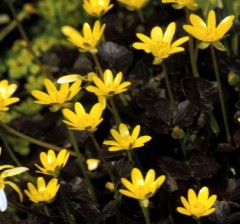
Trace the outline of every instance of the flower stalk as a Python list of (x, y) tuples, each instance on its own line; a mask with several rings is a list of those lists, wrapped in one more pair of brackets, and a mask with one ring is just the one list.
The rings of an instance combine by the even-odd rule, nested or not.
[(98, 58), (97, 55), (98, 54), (91, 53), (92, 56), (98, 71), (100, 75), (100, 77), (103, 77), (103, 71)]
[(84, 158), (80, 151), (75, 138), (74, 134), (72, 130), (68, 129), (69, 134), (71, 141), (73, 145), (74, 150), (76, 154), (77, 158), (78, 161), (82, 172), (86, 182), (87, 188), (89, 194), (91, 199), (95, 202), (97, 202), (97, 198), (96, 198), (93, 186), (87, 173), (85, 167)]
[(211, 48), (211, 52), (213, 63), (214, 70), (217, 82), (218, 89), (220, 100), (221, 107), (223, 119), (224, 121), (224, 125), (226, 134), (226, 138), (228, 143), (231, 144), (231, 136), (228, 122), (227, 117), (226, 108), (225, 106), (223, 93), (221, 79), (220, 81), (220, 76), (218, 68), (216, 56), (215, 52), (214, 47), (212, 44), (210, 47)]
[(116, 125), (119, 126), (121, 122), (121, 119), (116, 106), (113, 98), (111, 97), (110, 96), (109, 100), (111, 107), (112, 110), (111, 111), (113, 114)]
[[(1, 127), (5, 130), (11, 134), (12, 134), (18, 137), (35, 144), (45, 148), (50, 148), (56, 151), (60, 152), (62, 148), (45, 142), (39, 140), (29, 136), (21, 133), (14, 129), (9, 126), (8, 125), (1, 122), (0, 123), (0, 127)], [(70, 153), (72, 156), (76, 156), (75, 153), (70, 151)]]
[(139, 200), (139, 203), (142, 210), (143, 216), (144, 214), (145, 222), (147, 224), (151, 224), (149, 214), (148, 207), (146, 207), (142, 206), (140, 201), (142, 200)]
[(164, 76), (165, 78), (165, 82), (167, 90), (168, 95), (170, 100), (170, 102), (174, 109), (176, 109), (176, 105), (175, 101), (171, 87), (168, 75), (166, 66), (164, 62), (164, 60), (161, 64), (163, 71)]
[[(190, 58), (191, 66), (194, 78), (195, 77), (199, 77), (198, 68), (197, 70), (196, 55), (194, 49), (194, 43), (193, 38), (189, 33), (189, 43), (188, 41), (189, 46), (189, 50)], [(189, 19), (190, 13), (188, 8), (185, 8), (185, 14), (187, 19), (187, 23), (190, 24), (190, 20)]]

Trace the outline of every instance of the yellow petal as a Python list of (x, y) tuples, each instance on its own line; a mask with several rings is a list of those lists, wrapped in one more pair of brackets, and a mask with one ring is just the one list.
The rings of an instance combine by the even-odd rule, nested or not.
[(207, 26), (209, 30), (213, 32), (216, 28), (216, 15), (214, 11), (212, 10), (210, 10), (209, 14), (208, 12)]
[(140, 170), (136, 168), (133, 168), (131, 173), (131, 177), (133, 185), (138, 186), (138, 185), (143, 186), (144, 184), (144, 180), (142, 174)]
[(166, 42), (171, 43), (172, 41), (172, 39), (175, 33), (176, 28), (176, 24), (177, 23), (173, 22), (169, 24), (166, 29), (165, 34), (164, 32), (163, 42)]
[(182, 207), (177, 207), (177, 211), (182, 214), (189, 216), (193, 215), (189, 212), (189, 211)]

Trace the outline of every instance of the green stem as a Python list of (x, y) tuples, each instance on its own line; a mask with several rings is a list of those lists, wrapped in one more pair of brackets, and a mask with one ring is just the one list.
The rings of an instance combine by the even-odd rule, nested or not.
[[(51, 217), (48, 209), (47, 204), (43, 205), (44, 213), (45, 211), (46, 216)], [(54, 224), (50, 221), (49, 223), (52, 224)]]
[(112, 110), (112, 111), (116, 125), (119, 126), (121, 123), (121, 118), (120, 117), (114, 101), (112, 97), (110, 97), (109, 100)]
[(0, 136), (6, 149), (7, 149), (7, 151), (11, 158), (14, 162), (16, 165), (21, 167), (22, 165), (18, 159), (15, 155), (8, 143), (3, 132), (0, 130)]
[(83, 156), (80, 151), (78, 146), (73, 132), (71, 131), (73, 130), (68, 129), (70, 138), (73, 145), (74, 150), (76, 154), (77, 158), (78, 161), (82, 172), (86, 182), (88, 192), (91, 198), (94, 202), (97, 202), (97, 199), (95, 195), (94, 189), (85, 168), (85, 161)]
[(137, 11), (138, 16), (140, 20), (144, 25), (145, 21), (145, 20), (142, 10), (141, 9)]
[(227, 141), (230, 145), (231, 143), (231, 136), (229, 127), (227, 117), (225, 104), (224, 99), (222, 87), (221, 81), (216, 58), (214, 47), (211, 44), (210, 49), (211, 47), (211, 52), (213, 63), (214, 70), (217, 82), (218, 89), (220, 100), (221, 107), (223, 119), (224, 120), (224, 124), (226, 135)]
[(71, 214), (68, 202), (63, 192), (61, 191), (60, 190), (61, 197), (63, 201), (65, 212), (67, 219), (69, 224), (74, 224), (76, 223), (73, 215)]
[(151, 224), (148, 210), (148, 207), (141, 206), (140, 201), (139, 203), (142, 210), (143, 216), (144, 214), (145, 222), (147, 224)]
[(165, 79), (166, 86), (168, 95), (170, 100), (171, 105), (176, 109), (176, 105), (172, 91), (168, 75), (165, 63), (164, 64), (164, 60), (161, 65), (162, 65), (163, 72)]
[(22, 212), (37, 216), (39, 218), (41, 218), (47, 220), (49, 223), (50, 221), (54, 222), (54, 218), (53, 218), (50, 216), (48, 216), (37, 211), (29, 208), (30, 207), (27, 207), (19, 203), (11, 201), (8, 200), (8, 203), (9, 207), (10, 207), (19, 211), (23, 211)]
[(96, 65), (98, 71), (101, 77), (103, 77), (103, 71), (98, 58), (96, 54), (91, 54)]
[(131, 151), (127, 150), (128, 161), (129, 160), (131, 163), (133, 161)]
[[(193, 37), (189, 34), (188, 37), (189, 35), (189, 42), (188, 40), (189, 45), (189, 49), (190, 57), (191, 66), (194, 78), (195, 77), (199, 77), (198, 71), (197, 67), (195, 54), (194, 47)], [(189, 9), (185, 7), (185, 13), (188, 25), (189, 24), (190, 24), (189, 18), (190, 14)]]
[[(21, 133), (14, 129), (9, 126), (8, 125), (1, 122), (0, 123), (0, 127), (1, 127), (5, 130), (11, 134), (12, 134), (27, 141), (35, 144), (45, 148), (52, 149), (59, 152), (63, 149), (62, 148), (45, 142), (39, 140), (26, 135)], [(72, 156), (76, 156), (74, 152), (70, 152), (70, 153)]]
[(197, 224), (201, 224), (201, 221), (199, 217), (198, 219), (196, 219)]
[[(109, 175), (112, 182), (115, 183), (115, 178), (108, 164), (108, 163), (102, 155), (102, 150), (97, 141), (94, 134), (90, 132), (89, 131), (89, 135), (92, 141), (93, 142), (98, 154), (98, 155), (107, 171)], [(114, 184), (115, 188), (114, 189), (115, 193), (115, 197), (118, 198), (119, 192), (118, 194), (117, 184)]]
[[(13, 30), (17, 27), (17, 24), (15, 20), (12, 20), (14, 21), (10, 21), (12, 22), (10, 23), (5, 27), (1, 30), (0, 35), (0, 42)], [(19, 22), (23, 21), (29, 14), (24, 10), (18, 14), (17, 17)]]
[(181, 147), (184, 160), (187, 161), (187, 156), (185, 146), (185, 138), (183, 139), (179, 139)]

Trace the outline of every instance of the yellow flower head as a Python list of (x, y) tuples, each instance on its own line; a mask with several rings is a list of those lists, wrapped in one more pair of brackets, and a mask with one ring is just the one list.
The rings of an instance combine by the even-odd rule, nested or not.
[(81, 103), (77, 102), (76, 104), (75, 102), (75, 113), (68, 109), (63, 109), (63, 113), (64, 117), (68, 120), (63, 120), (63, 122), (70, 126), (70, 129), (77, 130), (93, 132), (97, 130), (97, 126), (102, 122), (103, 118), (101, 118), (103, 110), (103, 109), (100, 103), (95, 104), (90, 111), (90, 113), (86, 113), (85, 109), (84, 108)]
[(37, 188), (31, 183), (29, 183), (27, 184), (28, 188), (28, 190), (24, 190), (25, 194), (28, 196), (31, 201), (37, 204), (46, 203), (51, 203), (54, 199), (58, 191), (60, 186), (58, 183), (58, 182), (57, 178), (55, 178), (51, 179), (47, 185), (46, 184), (44, 179), (42, 178), (44, 177), (39, 177), (37, 180)]
[(143, 34), (139, 33), (137, 33), (137, 37), (143, 42), (137, 42), (133, 44), (133, 47), (139, 50), (143, 50), (147, 53), (151, 53), (154, 57), (153, 65), (154, 64), (159, 64), (161, 63), (163, 59), (167, 58), (172, 54), (184, 51), (184, 48), (179, 46), (182, 44), (187, 41), (188, 41), (189, 37), (186, 36), (179, 39), (172, 43), (171, 44), (174, 34), (175, 34), (176, 26), (175, 22), (171, 22), (167, 27), (165, 32), (164, 34), (162, 30), (159, 26), (154, 27), (151, 31), (151, 37), (149, 37)]
[(187, 7), (188, 9), (193, 10), (197, 8), (198, 6), (198, 5), (195, 0), (162, 0), (162, 3), (175, 3), (172, 6), (173, 8), (178, 9), (182, 9), (183, 7)]
[(215, 12), (212, 10), (208, 13), (207, 24), (198, 16), (194, 14), (190, 14), (190, 21), (192, 25), (184, 25), (183, 28), (190, 34), (199, 40), (203, 42), (199, 44), (199, 48), (203, 49), (208, 47), (211, 43), (218, 49), (221, 50), (225, 50), (224, 46), (219, 42), (225, 35), (229, 30), (231, 27), (233, 23), (234, 17), (233, 15), (225, 17), (220, 23), (217, 27), (216, 24), (216, 16)]
[(193, 216), (195, 218), (199, 218), (203, 216), (207, 216), (215, 211), (215, 208), (212, 208), (217, 198), (217, 196), (215, 195), (211, 195), (213, 196), (209, 197), (209, 189), (206, 187), (202, 187), (204, 188), (201, 188), (197, 196), (193, 189), (189, 189), (188, 192), (188, 201), (185, 197), (181, 196), (181, 201), (184, 207), (177, 207), (177, 211), (182, 214), (189, 216)]
[(147, 5), (149, 1), (150, 0), (116, 0), (119, 2), (123, 4), (128, 10), (132, 11), (136, 11), (141, 9)]
[(16, 84), (12, 84), (8, 85), (8, 80), (3, 80), (1, 81), (0, 82), (0, 111), (7, 111), (10, 109), (6, 106), (8, 106), (19, 101), (19, 98), (15, 97), (11, 97), (14, 92), (16, 91), (17, 87), (17, 85)]
[(106, 26), (106, 24), (104, 24), (101, 26), (99, 21), (97, 20), (94, 25), (92, 30), (88, 23), (84, 23), (83, 26), (82, 34), (72, 27), (70, 26), (63, 26), (62, 29), (61, 29), (63, 33), (73, 45), (77, 46), (81, 52), (85, 52), (88, 51), (93, 54), (96, 54), (97, 52), (97, 47), (101, 40), (102, 35)]
[[(131, 173), (131, 177), (132, 183), (126, 179), (121, 177), (121, 181), (123, 185), (127, 188), (127, 190), (123, 189), (120, 189), (119, 192), (124, 195), (135, 199), (141, 200), (145, 200), (153, 196), (163, 183), (166, 177), (167, 176), (163, 175), (159, 177), (155, 180), (155, 171), (151, 168), (147, 173), (145, 179), (144, 179), (140, 170), (136, 168), (133, 168)], [(148, 203), (145, 203), (146, 207), (148, 206)]]
[(59, 90), (56, 87), (53, 82), (48, 79), (45, 79), (44, 82), (45, 87), (47, 91), (47, 93), (38, 90), (34, 90), (32, 91), (32, 95), (38, 100), (33, 102), (40, 104), (49, 105), (50, 105), (53, 111), (56, 111), (67, 105), (78, 93), (81, 89), (81, 82), (83, 81), (79, 80), (75, 81), (70, 87), (69, 83), (65, 83), (61, 84)]
[(98, 159), (90, 158), (92, 159), (87, 159), (86, 161), (87, 167), (89, 171), (92, 171), (97, 169), (101, 161)]
[(115, 187), (113, 183), (111, 182), (106, 182), (105, 187), (107, 189), (110, 191), (114, 191)]
[(106, 145), (111, 145), (108, 150), (110, 151), (129, 150), (140, 147), (144, 146), (144, 142), (145, 143), (151, 140), (151, 137), (146, 135), (144, 136), (139, 137), (140, 129), (140, 125), (137, 125), (133, 130), (132, 134), (130, 135), (128, 128), (125, 124), (121, 123), (119, 126), (119, 132), (114, 129), (110, 129), (112, 130), (110, 131), (114, 139), (115, 140), (106, 140), (102, 143)]
[(7, 200), (6, 195), (4, 189), (6, 184), (12, 187), (18, 194), (20, 198), (21, 203), (23, 199), (22, 191), (21, 193), (21, 191), (17, 185), (11, 181), (7, 181), (6, 178), (20, 174), (28, 170), (28, 168), (24, 167), (15, 167), (11, 165), (2, 165), (1, 167), (0, 165), (0, 170), (6, 169), (0, 174), (0, 211), (4, 212), (7, 208)]
[(58, 177), (60, 173), (60, 171), (66, 164), (68, 160), (70, 154), (66, 149), (62, 149), (58, 154), (57, 157), (55, 153), (51, 148), (47, 153), (43, 152), (40, 153), (40, 159), (43, 166), (43, 167), (38, 166), (40, 165), (35, 164), (35, 166), (41, 171), (37, 171), (38, 173), (42, 173), (46, 175), (51, 175), (54, 177)]
[(93, 92), (94, 93), (98, 96), (102, 96), (106, 97), (121, 93), (128, 90), (127, 89), (126, 86), (127, 88), (130, 84), (131, 86), (131, 82), (125, 82), (121, 83), (122, 79), (122, 72), (120, 72), (113, 78), (112, 70), (106, 69), (103, 75), (103, 82), (99, 77), (95, 76), (92, 77), (93, 81), (96, 86), (91, 86), (91, 85), (86, 88), (89, 92)]
[(113, 7), (113, 4), (110, 4), (110, 0), (84, 0), (83, 3), (83, 7), (86, 12), (90, 15), (96, 17), (100, 17), (104, 15), (107, 12)]

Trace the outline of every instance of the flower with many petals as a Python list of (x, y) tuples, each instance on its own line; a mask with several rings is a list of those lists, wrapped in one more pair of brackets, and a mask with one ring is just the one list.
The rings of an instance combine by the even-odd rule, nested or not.
[(84, 0), (83, 3), (83, 7), (86, 12), (90, 15), (96, 17), (100, 17), (104, 15), (107, 12), (113, 7), (113, 4), (110, 4), (110, 0)]
[(137, 11), (141, 9), (147, 5), (149, 1), (150, 0), (116, 0), (119, 2), (123, 4), (127, 9), (131, 11), (135, 11), (135, 10)]
[(47, 93), (38, 90), (34, 90), (32, 91), (32, 95), (38, 100), (33, 102), (45, 105), (50, 105), (52, 110), (56, 111), (66, 106), (77, 94), (81, 89), (81, 82), (83, 81), (79, 80), (75, 81), (70, 87), (69, 83), (65, 83), (61, 84), (59, 90), (56, 87), (53, 82), (48, 79), (45, 79), (44, 82), (45, 87), (47, 91)]
[(18, 194), (21, 202), (22, 202), (23, 198), (22, 192), (21, 191), (17, 185), (11, 181), (7, 181), (6, 178), (9, 177), (17, 175), (27, 171), (29, 169), (25, 167), (15, 167), (11, 165), (2, 165), (1, 167), (0, 165), (0, 170), (6, 169), (0, 174), (0, 211), (4, 212), (7, 208), (7, 200), (6, 195), (4, 189), (6, 184), (12, 187)]
[(60, 173), (60, 171), (66, 164), (68, 160), (70, 154), (66, 149), (62, 149), (58, 154), (57, 157), (55, 153), (51, 148), (47, 153), (43, 152), (40, 153), (40, 159), (43, 166), (43, 167), (38, 166), (40, 165), (35, 164), (35, 166), (41, 171), (37, 171), (38, 173), (42, 173), (46, 175), (51, 175), (54, 177), (58, 177)]
[(195, 218), (199, 218), (203, 216), (207, 216), (215, 211), (215, 207), (214, 209), (213, 206), (217, 198), (216, 194), (209, 197), (209, 189), (206, 187), (202, 187), (204, 188), (201, 188), (197, 196), (193, 189), (189, 189), (188, 192), (188, 201), (185, 197), (181, 196), (181, 201), (184, 207), (177, 207), (177, 211), (182, 214), (189, 216), (193, 216)]
[(208, 13), (207, 24), (197, 15), (193, 14), (190, 15), (190, 21), (192, 25), (184, 25), (183, 27), (186, 31), (197, 39), (201, 41), (203, 41), (199, 44), (199, 48), (204, 49), (208, 47), (211, 43), (216, 48), (223, 51), (226, 49), (225, 48), (220, 41), (225, 35), (233, 25), (234, 16), (232, 15), (226, 17), (220, 22), (218, 26), (216, 26), (216, 16), (215, 12), (212, 10)]
[(171, 43), (176, 30), (176, 26), (175, 22), (171, 22), (167, 27), (165, 32), (163, 33), (162, 29), (158, 26), (154, 27), (151, 31), (151, 36), (149, 37), (143, 34), (139, 33), (137, 33), (137, 37), (143, 42), (135, 42), (133, 45), (134, 48), (139, 50), (143, 50), (147, 53), (151, 53), (154, 57), (153, 65), (154, 64), (159, 64), (161, 63), (163, 59), (167, 58), (172, 54), (173, 54), (184, 51), (184, 48), (179, 46), (190, 39), (187, 36), (180, 38), (172, 43)]
[(131, 172), (131, 177), (132, 183), (126, 179), (121, 177), (121, 181), (123, 185), (127, 188), (127, 190), (123, 189), (120, 189), (119, 192), (124, 195), (132, 198), (140, 200), (140, 202), (141, 206), (148, 207), (149, 202), (148, 199), (153, 196), (163, 183), (166, 177), (167, 176), (163, 175), (159, 177), (155, 180), (155, 171), (151, 168), (147, 173), (145, 179), (144, 179), (142, 174), (140, 170), (136, 168), (133, 168)]
[(37, 204), (47, 203), (51, 203), (54, 199), (58, 191), (60, 186), (58, 183), (58, 179), (56, 178), (51, 179), (47, 185), (43, 177), (39, 177), (37, 180), (37, 188), (31, 183), (29, 183), (27, 184), (28, 188), (28, 190), (24, 190), (25, 194), (30, 198), (28, 199)]
[(90, 111), (90, 113), (86, 113), (85, 109), (84, 108), (81, 103), (77, 102), (76, 104), (75, 102), (75, 113), (68, 109), (63, 109), (63, 113), (64, 117), (68, 120), (64, 120), (62, 121), (68, 125), (70, 129), (76, 130), (93, 132), (97, 130), (97, 126), (102, 122), (103, 118), (101, 118), (103, 110), (103, 108), (101, 104), (99, 103), (95, 104)]
[(140, 125), (137, 125), (133, 130), (131, 135), (130, 135), (128, 127), (124, 124), (122, 122), (119, 126), (119, 132), (114, 129), (111, 129), (110, 131), (114, 139), (115, 140), (106, 140), (102, 143), (106, 145), (111, 145), (108, 150), (110, 151), (129, 150), (133, 149), (134, 148), (143, 147), (145, 143), (151, 140), (151, 137), (146, 135), (144, 136), (139, 137), (140, 129)]
[(17, 87), (17, 85), (15, 84), (8, 84), (8, 80), (4, 80), (0, 81), (0, 111), (7, 111), (10, 109), (6, 106), (8, 106), (19, 101), (19, 98), (15, 97), (11, 97), (14, 92), (16, 91)]
[(172, 7), (176, 9), (182, 9), (183, 7), (187, 7), (188, 9), (193, 10), (197, 8), (198, 6), (198, 5), (195, 0), (161, 0), (163, 4), (164, 3), (173, 3)]
[(89, 51), (90, 53), (95, 54), (97, 53), (97, 47), (101, 40), (106, 24), (104, 24), (101, 26), (99, 21), (98, 20), (94, 23), (93, 30), (88, 23), (84, 23), (83, 26), (82, 33), (81, 33), (74, 28), (70, 26), (63, 26), (61, 30), (71, 43), (77, 47), (78, 47), (81, 52), (85, 52)]
[(92, 77), (93, 81), (96, 86), (91, 86), (91, 85), (86, 88), (89, 92), (93, 92), (94, 93), (98, 96), (102, 96), (106, 97), (121, 93), (128, 90), (127, 89), (126, 86), (127, 88), (130, 84), (131, 86), (131, 82), (122, 82), (121, 84), (122, 78), (122, 72), (120, 72), (115, 76), (117, 77), (113, 78), (112, 70), (106, 69), (103, 75), (103, 79), (102, 81), (99, 77), (95, 76)]

